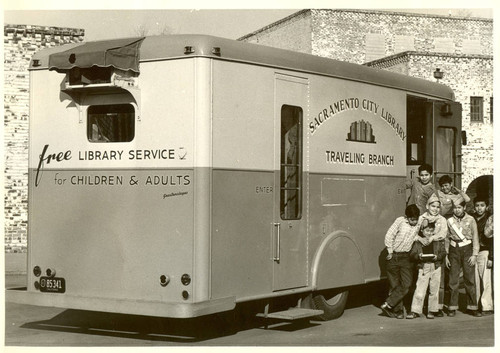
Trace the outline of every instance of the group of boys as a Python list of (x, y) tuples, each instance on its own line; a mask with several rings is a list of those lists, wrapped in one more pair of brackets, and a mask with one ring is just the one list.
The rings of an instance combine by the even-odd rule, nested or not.
[(388, 253), (386, 270), (390, 288), (389, 295), (380, 308), (387, 316), (401, 319), (405, 317), (403, 301), (413, 283), (415, 264), (418, 271), (416, 285), (411, 304), (411, 309), (406, 318), (413, 319), (422, 316), (425, 299), (428, 291), (428, 307), (426, 318), (444, 317), (445, 267), (449, 268), (449, 279), (447, 284), (450, 290), (447, 316), (454, 317), (458, 309), (459, 293), (459, 276), (462, 271), (466, 294), (467, 312), (476, 317), (493, 314), (492, 283), (493, 240), (493, 216), (488, 210), (489, 202), (488, 197), (480, 195), (474, 199), (474, 212), (472, 216), (465, 212), (466, 204), (470, 199), (464, 192), (454, 187), (450, 176), (444, 175), (439, 180), (440, 190), (436, 190), (432, 181), (432, 167), (426, 163), (418, 168), (419, 176), (416, 181), (407, 185), (411, 192), (404, 216), (397, 218), (386, 233), (385, 244)]

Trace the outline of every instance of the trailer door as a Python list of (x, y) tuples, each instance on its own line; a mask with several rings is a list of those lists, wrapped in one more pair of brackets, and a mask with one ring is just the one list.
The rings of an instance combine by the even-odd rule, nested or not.
[(307, 175), (304, 171), (304, 158), (303, 123), (306, 119), (308, 96), (308, 84), (306, 79), (278, 74), (275, 75), (275, 156), (274, 219), (272, 235), (273, 263), (273, 290), (279, 290), (307, 286), (307, 233), (306, 222), (307, 212), (303, 209), (306, 202), (305, 185), (307, 185)]

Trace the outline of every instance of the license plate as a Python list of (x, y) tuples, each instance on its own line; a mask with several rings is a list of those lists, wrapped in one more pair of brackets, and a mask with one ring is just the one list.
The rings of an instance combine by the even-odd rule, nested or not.
[(55, 277), (49, 278), (51, 277), (41, 277), (40, 280), (40, 291), (42, 292), (57, 293), (64, 293), (65, 291), (65, 279), (63, 278)]

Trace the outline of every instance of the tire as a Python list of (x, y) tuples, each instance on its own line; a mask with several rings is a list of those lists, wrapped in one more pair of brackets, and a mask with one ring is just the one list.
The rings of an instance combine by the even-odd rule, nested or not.
[(326, 292), (319, 294), (313, 294), (313, 299), (312, 301), (315, 309), (323, 310), (325, 312), (319, 316), (316, 318), (322, 321), (327, 321), (339, 318), (343, 314), (345, 306), (347, 301), (349, 291), (344, 291), (340, 292)]

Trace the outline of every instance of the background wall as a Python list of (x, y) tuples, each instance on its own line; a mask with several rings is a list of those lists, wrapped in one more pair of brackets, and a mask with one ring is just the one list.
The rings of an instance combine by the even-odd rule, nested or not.
[(4, 156), (5, 160), (4, 173), (5, 241), (5, 251), (10, 252), (26, 252), (27, 230), (28, 141), (29, 127), (29, 75), (28, 68), (32, 55), (38, 50), (63, 44), (84, 41), (84, 29), (30, 26), (26, 25), (14, 25), (6, 24), (4, 28)]

